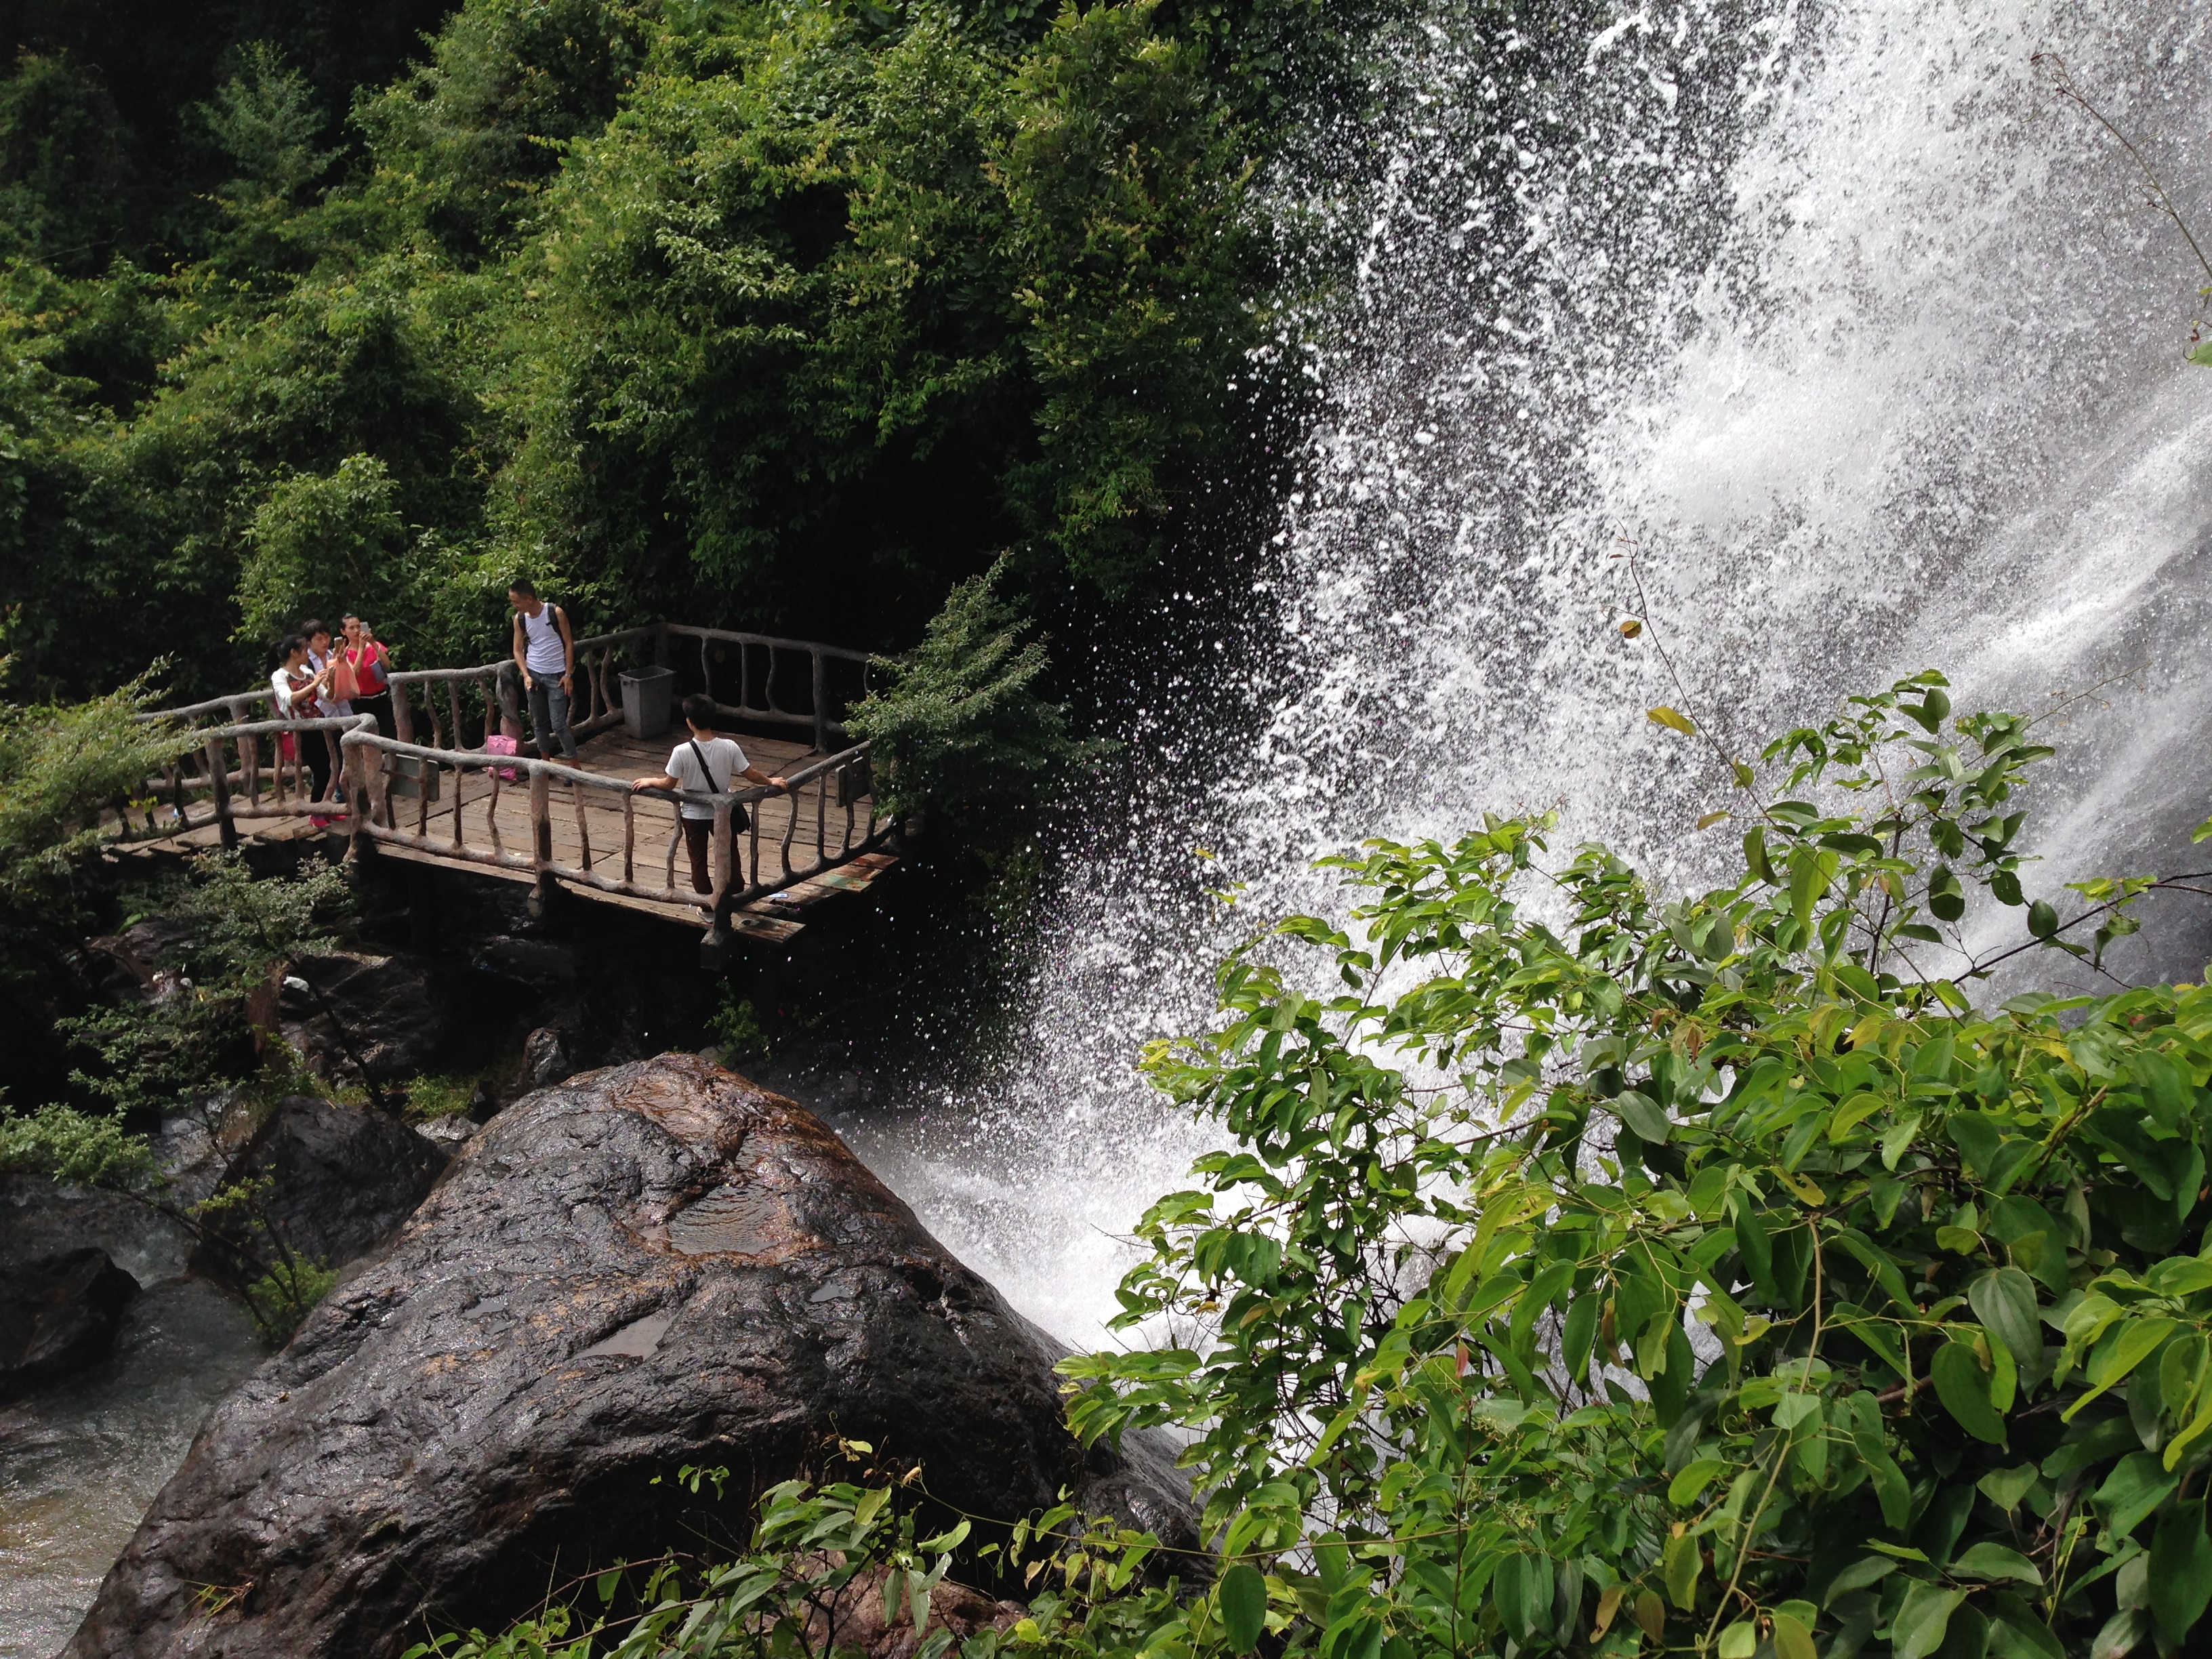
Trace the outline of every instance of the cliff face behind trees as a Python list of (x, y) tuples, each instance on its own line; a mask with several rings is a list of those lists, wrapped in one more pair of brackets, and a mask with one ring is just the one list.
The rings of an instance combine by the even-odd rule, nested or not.
[(597, 625), (659, 612), (897, 648), (957, 580), (1013, 546), (1024, 591), (1097, 608), (1164, 588), (1200, 554), (1194, 528), (1232, 480), (1264, 487), (1296, 401), (1272, 340), (1285, 252), (1253, 194), (1314, 64), (1351, 68), (1345, 40), (1365, 12), (1302, 0), (1176, 4), (659, 5), (614, 0), (398, 0), (354, 9), (233, 3), (184, 21), (132, 3), (21, 9), (0, 99), (0, 599), (9, 609), (17, 688), (79, 696), (171, 655), (177, 690), (228, 689), (258, 667), (264, 635), (307, 611), (361, 607), (418, 662), (493, 649), (507, 576), (526, 566)]

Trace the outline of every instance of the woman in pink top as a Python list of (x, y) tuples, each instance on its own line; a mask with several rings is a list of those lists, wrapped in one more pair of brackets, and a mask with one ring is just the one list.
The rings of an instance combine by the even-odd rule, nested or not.
[(351, 671), (358, 689), (350, 703), (354, 713), (368, 713), (375, 718), (379, 732), (388, 739), (395, 735), (389, 678), (391, 652), (361, 617), (349, 612), (342, 618), (343, 639), (341, 655)]

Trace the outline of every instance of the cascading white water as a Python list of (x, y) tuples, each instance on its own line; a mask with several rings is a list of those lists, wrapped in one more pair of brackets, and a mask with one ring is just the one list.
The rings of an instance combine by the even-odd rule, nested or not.
[[(1331, 899), (1309, 860), (1369, 835), (1450, 835), (1484, 808), (1557, 807), (1564, 839), (1601, 836), (1671, 880), (1693, 879), (1730, 832), (1691, 827), (1727, 793), (1703, 751), (1646, 721), (1648, 706), (1683, 702), (1741, 746), (1923, 665), (1950, 672), (1962, 703), (2033, 708), (2125, 669), (2135, 674), (2063, 717), (2063, 757), (2041, 793), (2043, 885), (2097, 869), (2172, 868), (2212, 802), (2200, 732), (2212, 686), (2201, 554), (2212, 519), (2212, 372), (2182, 361), (2203, 273), (2120, 145), (2052, 86), (2057, 66), (2139, 147), (2185, 216), (2212, 235), (2212, 6), (2101, 6), (2069, 0), (1850, 0), (1833, 5), (1652, 0), (1569, 39), (1542, 18), (1436, 13), (1387, 69), (1378, 105), (1321, 146), (1343, 169), (1314, 207), (1358, 238), (1357, 278), (1324, 317), (1326, 409), (1299, 490), (1282, 506), (1279, 641), (1228, 640), (1225, 658), (1266, 665), (1219, 687), (1261, 709), (1254, 743), (1074, 872), (1053, 908), (1026, 1037), (989, 1085), (947, 1103), (933, 1131), (859, 1137), (933, 1228), (1067, 1340), (1097, 1340), (1129, 1251), (1115, 1240), (1212, 1135), (1149, 1099), (1132, 1068), (1141, 1040), (1204, 1020), (1212, 958), (1244, 923), (1194, 897), (1192, 846), (1213, 848), (1258, 915)], [(2172, 916), (2141, 969), (2193, 969), (2208, 937), (2201, 918)], [(1653, 626), (1632, 642), (1616, 626), (1633, 614)]]

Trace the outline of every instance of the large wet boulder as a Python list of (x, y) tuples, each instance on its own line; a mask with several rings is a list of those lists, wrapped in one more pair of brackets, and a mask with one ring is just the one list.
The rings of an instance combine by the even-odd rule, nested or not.
[[(689, 1054), (590, 1073), (519, 1102), (477, 1135), (389, 1249), (313, 1312), (294, 1340), (220, 1409), (148, 1514), (67, 1652), (79, 1658), (215, 1654), (239, 1659), (387, 1659), (428, 1631), (501, 1621), (542, 1598), (557, 1559), (559, 1577), (732, 1528), (732, 1507), (809, 1466), (836, 1433), (922, 1465), (934, 1495), (981, 1515), (1012, 1519), (1089, 1486), (1188, 1526), (1186, 1495), (1077, 1446), (1067, 1431), (1045, 1339), (939, 1244), (826, 1127), (801, 1108)], [(717, 1511), (667, 1477), (684, 1463), (729, 1468), (731, 1496)], [(217, 1612), (199, 1592), (207, 1584), (240, 1588)]]
[(191, 1263), (194, 1269), (242, 1288), (270, 1270), (279, 1251), (328, 1267), (337, 1267), (381, 1246), (416, 1208), (447, 1166), (447, 1152), (393, 1118), (305, 1096), (285, 1097), (261, 1121), (227, 1168), (216, 1194), (247, 1188), (243, 1201), (209, 1215)]
[(87, 1247), (11, 1265), (0, 1278), (0, 1397), (10, 1396), (65, 1376), (102, 1358), (110, 1349), (128, 1304), (140, 1291), (139, 1281), (114, 1264), (104, 1249)]

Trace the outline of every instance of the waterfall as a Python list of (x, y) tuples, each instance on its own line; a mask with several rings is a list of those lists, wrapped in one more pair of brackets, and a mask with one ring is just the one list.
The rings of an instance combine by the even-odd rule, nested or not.
[[(1486, 808), (1558, 810), (1560, 844), (1602, 837), (1677, 885), (1712, 868), (1734, 832), (1692, 828), (1729, 791), (1709, 751), (1647, 721), (1649, 706), (1682, 703), (1739, 751), (1861, 690), (1930, 665), (1953, 675), (1959, 705), (2037, 708), (2096, 686), (2052, 719), (2063, 757), (2036, 794), (2034, 890), (2098, 871), (2173, 868), (2212, 803), (2200, 732), (2212, 687), (2201, 552), (2212, 517), (2212, 371), (2183, 361), (2205, 276), (2124, 147), (2055, 88), (2060, 69), (2138, 149), (2202, 238), (2212, 239), (2212, 7), (2107, 7), (2068, 0), (1841, 0), (1833, 5), (1652, 0), (1572, 32), (1531, 16), (1437, 11), (1390, 56), (1373, 111), (1316, 125), (1315, 173), (1284, 188), (1351, 245), (1352, 273), (1305, 345), (1327, 396), (1299, 485), (1282, 504), (1265, 641), (1231, 631), (1217, 695), (1252, 707), (1251, 740), (1080, 860), (1052, 907), (1025, 1036), (985, 1086), (945, 1101), (932, 1131), (863, 1149), (943, 1237), (1067, 1340), (1097, 1340), (1134, 1217), (1214, 1136), (1150, 1097), (1132, 1067), (1142, 1040), (1203, 1023), (1213, 957), (1255, 918), (1335, 900), (1309, 861), (1368, 835), (1449, 836)], [(2174, 910), (2130, 971), (2194, 974), (2212, 937), (2200, 914)], [(1235, 914), (1203, 896), (1232, 880), (1249, 884)]]

